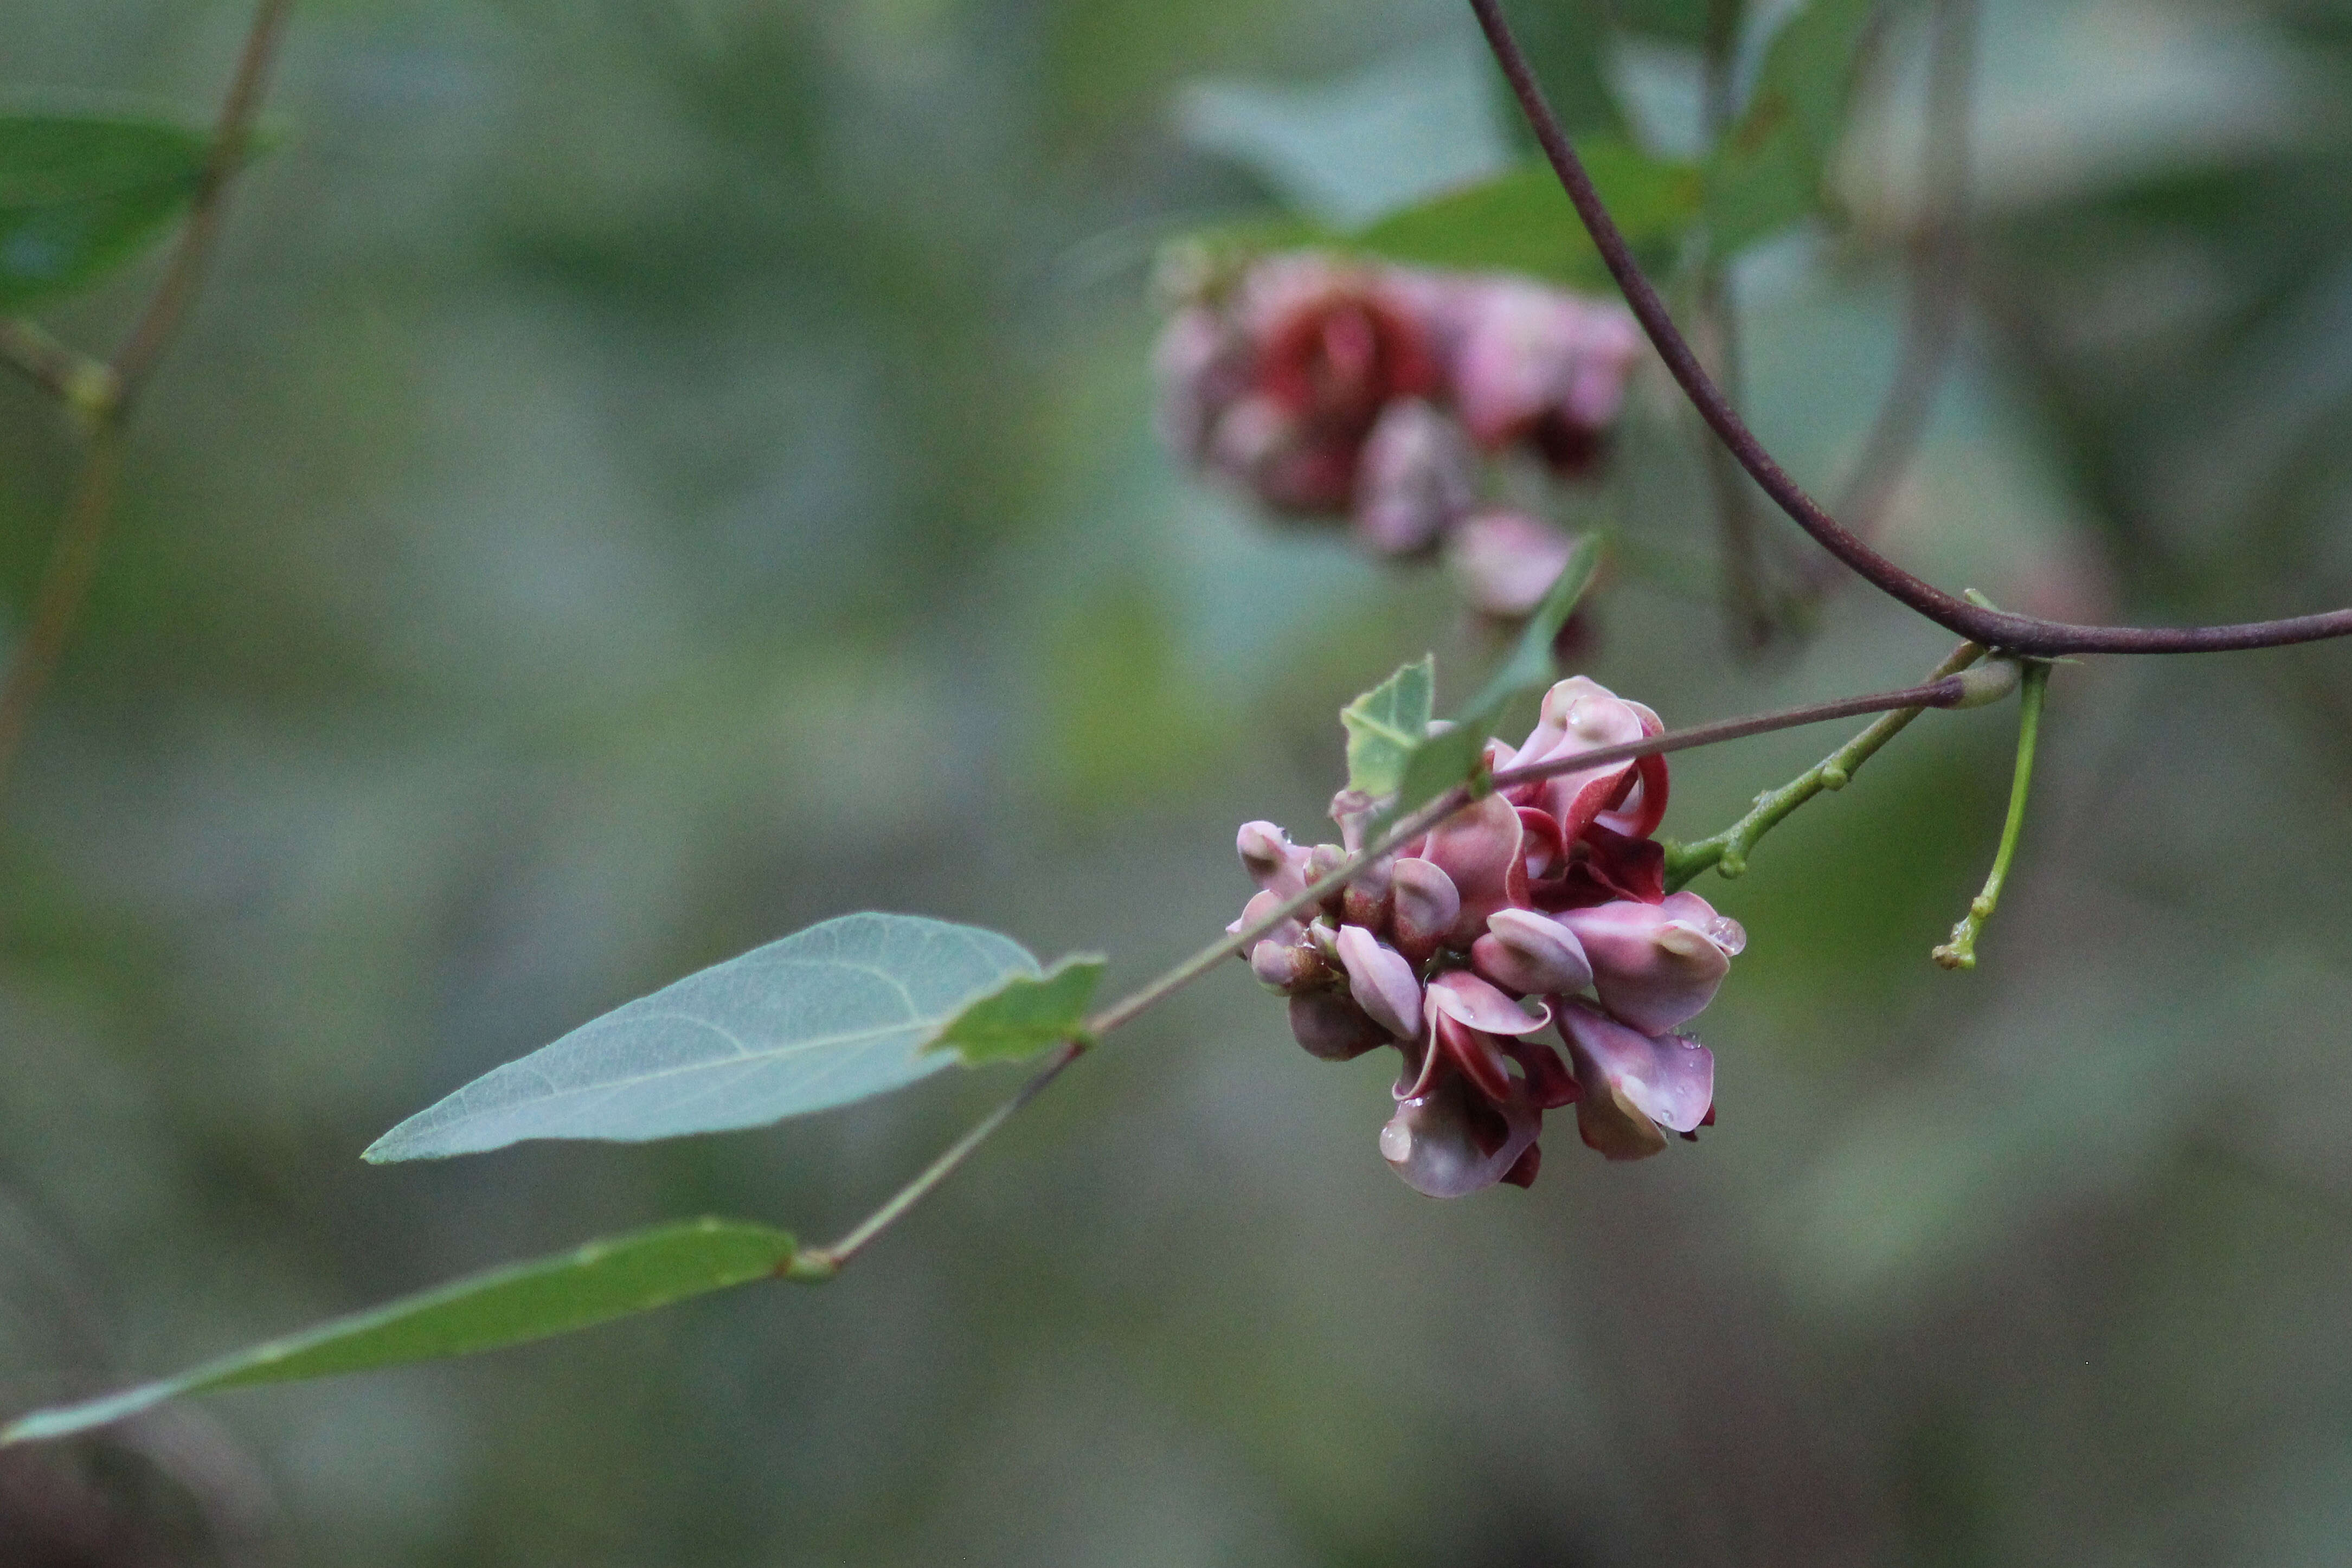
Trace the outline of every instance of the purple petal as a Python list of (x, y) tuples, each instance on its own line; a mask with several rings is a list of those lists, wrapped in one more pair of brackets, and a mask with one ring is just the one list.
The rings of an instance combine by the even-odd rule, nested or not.
[(1594, 970), (1575, 931), (1559, 921), (1532, 910), (1507, 908), (1488, 917), (1488, 935), (1480, 937), (1471, 949), (1474, 966), (1501, 985), (1522, 994), (1565, 994), (1580, 992), (1591, 983)]
[(1349, 975), (1351, 996), (1374, 1020), (1401, 1037), (1418, 1037), (1423, 1026), (1423, 995), (1411, 963), (1360, 926), (1341, 926), (1335, 945)]
[(1305, 872), (1311, 852), (1290, 844), (1282, 828), (1269, 822), (1256, 821), (1244, 824), (1237, 833), (1236, 848), (1244, 868), (1264, 891), (1274, 892), (1285, 900), (1298, 896), (1306, 889)]
[(1576, 933), (1593, 969), (1595, 989), (1605, 1008), (1643, 1033), (1660, 1034), (1698, 1015), (1713, 998), (1729, 967), (1728, 940), (1745, 941), (1736, 923), (1719, 919), (1696, 895), (1681, 894), (1664, 906), (1624, 900), (1560, 913), (1559, 920)]
[(1706, 1047), (1679, 1035), (1646, 1035), (1612, 1019), (1588, 1004), (1572, 1000), (1564, 1005), (1560, 1020), (1575, 1073), (1588, 1101), (1617, 1101), (1658, 1126), (1677, 1132), (1693, 1131), (1702, 1123), (1714, 1100), (1714, 1058)]

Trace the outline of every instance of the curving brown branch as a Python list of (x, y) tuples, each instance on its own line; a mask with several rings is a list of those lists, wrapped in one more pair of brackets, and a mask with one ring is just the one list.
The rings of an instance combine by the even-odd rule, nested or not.
[(1643, 273), (1541, 90), (1496, 0), (1468, 0), (1492, 50), (1549, 163), (1635, 315), (1685, 395), (1749, 476), (1811, 537), (1864, 579), (1930, 621), (1987, 647), (2042, 657), (2099, 652), (2139, 654), (2208, 652), (2274, 647), (2352, 635), (2352, 608), (2259, 622), (2182, 627), (2150, 627), (2074, 625), (1981, 608), (1931, 584), (1885, 557), (1842, 524), (1789, 475), (1753, 434), (1706, 374), (1647, 277)]

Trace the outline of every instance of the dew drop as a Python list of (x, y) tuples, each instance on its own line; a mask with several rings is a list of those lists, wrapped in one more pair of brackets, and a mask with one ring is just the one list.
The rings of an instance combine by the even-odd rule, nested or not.
[(1379, 1149), (1383, 1159), (1392, 1164), (1402, 1164), (1411, 1157), (1413, 1142), (1412, 1132), (1400, 1117), (1392, 1120), (1383, 1125), (1379, 1135)]

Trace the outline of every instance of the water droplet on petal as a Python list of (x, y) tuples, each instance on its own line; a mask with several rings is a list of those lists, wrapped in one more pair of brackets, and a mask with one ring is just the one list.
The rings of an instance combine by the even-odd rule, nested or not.
[(1382, 1159), (1392, 1164), (1402, 1164), (1410, 1158), (1412, 1149), (1412, 1134), (1400, 1116), (1384, 1124), (1379, 1135), (1379, 1147)]

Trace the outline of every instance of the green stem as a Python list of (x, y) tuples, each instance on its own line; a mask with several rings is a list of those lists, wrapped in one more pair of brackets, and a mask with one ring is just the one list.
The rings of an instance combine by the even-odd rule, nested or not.
[(2020, 706), (2020, 724), (2015, 767), (2008, 811), (1995, 858), (1981, 892), (1972, 900), (1966, 915), (1953, 928), (1950, 942), (1931, 951), (1935, 963), (1947, 969), (1972, 969), (1976, 964), (1975, 944), (1984, 924), (1995, 910), (2021, 834), (2029, 794), (2038, 738), (2039, 722), (2051, 666), (2036, 661), (2025, 666)]
[[(1665, 884), (1669, 891), (1678, 890), (1711, 865), (1727, 879), (1745, 874), (1748, 856), (1763, 835), (1821, 792), (1841, 789), (1862, 764), (1927, 709), (1913, 705), (1884, 714), (1830, 755), (1784, 786), (1759, 795), (1748, 814), (1719, 833), (1688, 845), (1666, 841)], [(1958, 646), (1928, 677), (1930, 682), (1958, 674), (1970, 666), (1987, 650), (1970, 641)]]

